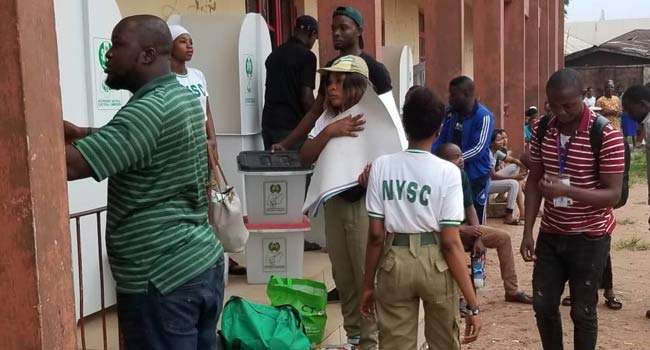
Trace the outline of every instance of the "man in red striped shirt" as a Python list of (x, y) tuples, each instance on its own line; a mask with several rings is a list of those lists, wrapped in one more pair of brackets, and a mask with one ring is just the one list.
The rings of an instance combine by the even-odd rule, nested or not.
[[(609, 251), (615, 220), (612, 208), (620, 198), (624, 168), (624, 142), (621, 133), (608, 124), (601, 135), (602, 143), (597, 160), (592, 150), (589, 134), (592, 125), (597, 117), (582, 101), (582, 81), (577, 72), (570, 69), (563, 69), (554, 73), (547, 83), (546, 90), (552, 113), (548, 118), (546, 130), (540, 140), (536, 132), (541, 120), (534, 125), (530, 148), (529, 176), (527, 181), (525, 198), (526, 216), (521, 252), (525, 261), (535, 261), (533, 275), (534, 307), (539, 331), (544, 349), (563, 349), (563, 337), (559, 306), (565, 283), (569, 282), (571, 298), (571, 317), (574, 323), (574, 348), (582, 350), (595, 349), (597, 340), (597, 312), (598, 292)], [(544, 199), (544, 212), (536, 247), (532, 230), (542, 199)]]

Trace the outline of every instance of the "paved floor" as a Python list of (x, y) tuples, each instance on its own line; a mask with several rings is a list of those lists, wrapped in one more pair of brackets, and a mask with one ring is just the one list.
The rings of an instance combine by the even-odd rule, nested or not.
[[(326, 252), (305, 252), (304, 259), (304, 277), (324, 282), (330, 288), (334, 287), (331, 273), (331, 266)], [(248, 285), (245, 276), (230, 276), (226, 290), (225, 302), (231, 296), (236, 295), (257, 303), (269, 304), (266, 294), (266, 285)], [(346, 339), (345, 333), (342, 327), (342, 320), (339, 304), (328, 304), (327, 309), (328, 320), (323, 345), (334, 345), (343, 344)], [(86, 318), (85, 323), (85, 344), (87, 350), (104, 350), (102, 323), (101, 314), (96, 314)], [(106, 314), (107, 328), (106, 350), (118, 350), (118, 335), (116, 311), (110, 308)], [(421, 312), (419, 342), (423, 342), (422, 312)], [(82, 350), (81, 331), (78, 326), (78, 348)], [(243, 257), (234, 256), (237, 261), (246, 261)]]

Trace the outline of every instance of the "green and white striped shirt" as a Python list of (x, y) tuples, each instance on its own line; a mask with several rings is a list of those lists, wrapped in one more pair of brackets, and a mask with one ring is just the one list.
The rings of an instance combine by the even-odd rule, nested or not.
[(206, 193), (207, 165), (206, 135), (203, 111), (199, 100), (188, 90), (179, 84), (174, 73), (153, 80), (139, 89), (124, 107), (120, 109), (111, 121), (95, 133), (76, 142), (75, 145), (92, 169), (94, 177), (98, 182), (108, 177), (108, 206), (106, 236), (107, 251), (118, 293), (140, 294), (147, 293), (149, 282), (163, 294), (167, 294), (214, 265), (224, 250), (208, 223), (208, 202)]

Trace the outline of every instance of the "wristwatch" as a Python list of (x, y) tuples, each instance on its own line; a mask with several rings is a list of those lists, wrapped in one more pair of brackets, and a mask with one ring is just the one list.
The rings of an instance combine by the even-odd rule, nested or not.
[(480, 311), (480, 308), (477, 306), (473, 308), (468, 305), (466, 307), (466, 315), (469, 316), (475, 316), (479, 315)]

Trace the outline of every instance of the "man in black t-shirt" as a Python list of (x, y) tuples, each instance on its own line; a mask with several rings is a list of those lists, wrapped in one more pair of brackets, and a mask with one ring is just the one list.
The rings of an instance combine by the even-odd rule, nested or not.
[[(392, 89), (390, 76), (385, 66), (363, 51), (364, 44), (362, 36), (363, 26), (363, 20), (361, 14), (355, 9), (351, 7), (339, 7), (333, 12), (332, 25), (332, 35), (334, 46), (339, 52), (339, 56), (328, 62), (325, 66), (328, 67), (338, 58), (342, 56), (351, 55), (359, 56), (365, 60), (369, 70), (369, 79), (372, 84), (375, 91), (380, 95), (391, 91)], [(291, 149), (295, 144), (300, 144), (306, 140), (307, 136), (322, 113), (325, 99), (324, 82), (321, 82), (318, 97), (310, 110), (304, 116), (298, 125), (288, 136), (278, 143), (272, 145), (272, 150), (282, 150)]]
[[(265, 149), (270, 149), (271, 145), (282, 141), (298, 124), (303, 116), (311, 109), (314, 102), (315, 77), (317, 64), (316, 57), (311, 50), (318, 36), (318, 23), (312, 16), (302, 16), (297, 18), (293, 36), (285, 43), (275, 49), (268, 57), (265, 63), (267, 74), (266, 81), (265, 102), (262, 119), (262, 133)], [(298, 149), (302, 143), (296, 143), (292, 149)]]

